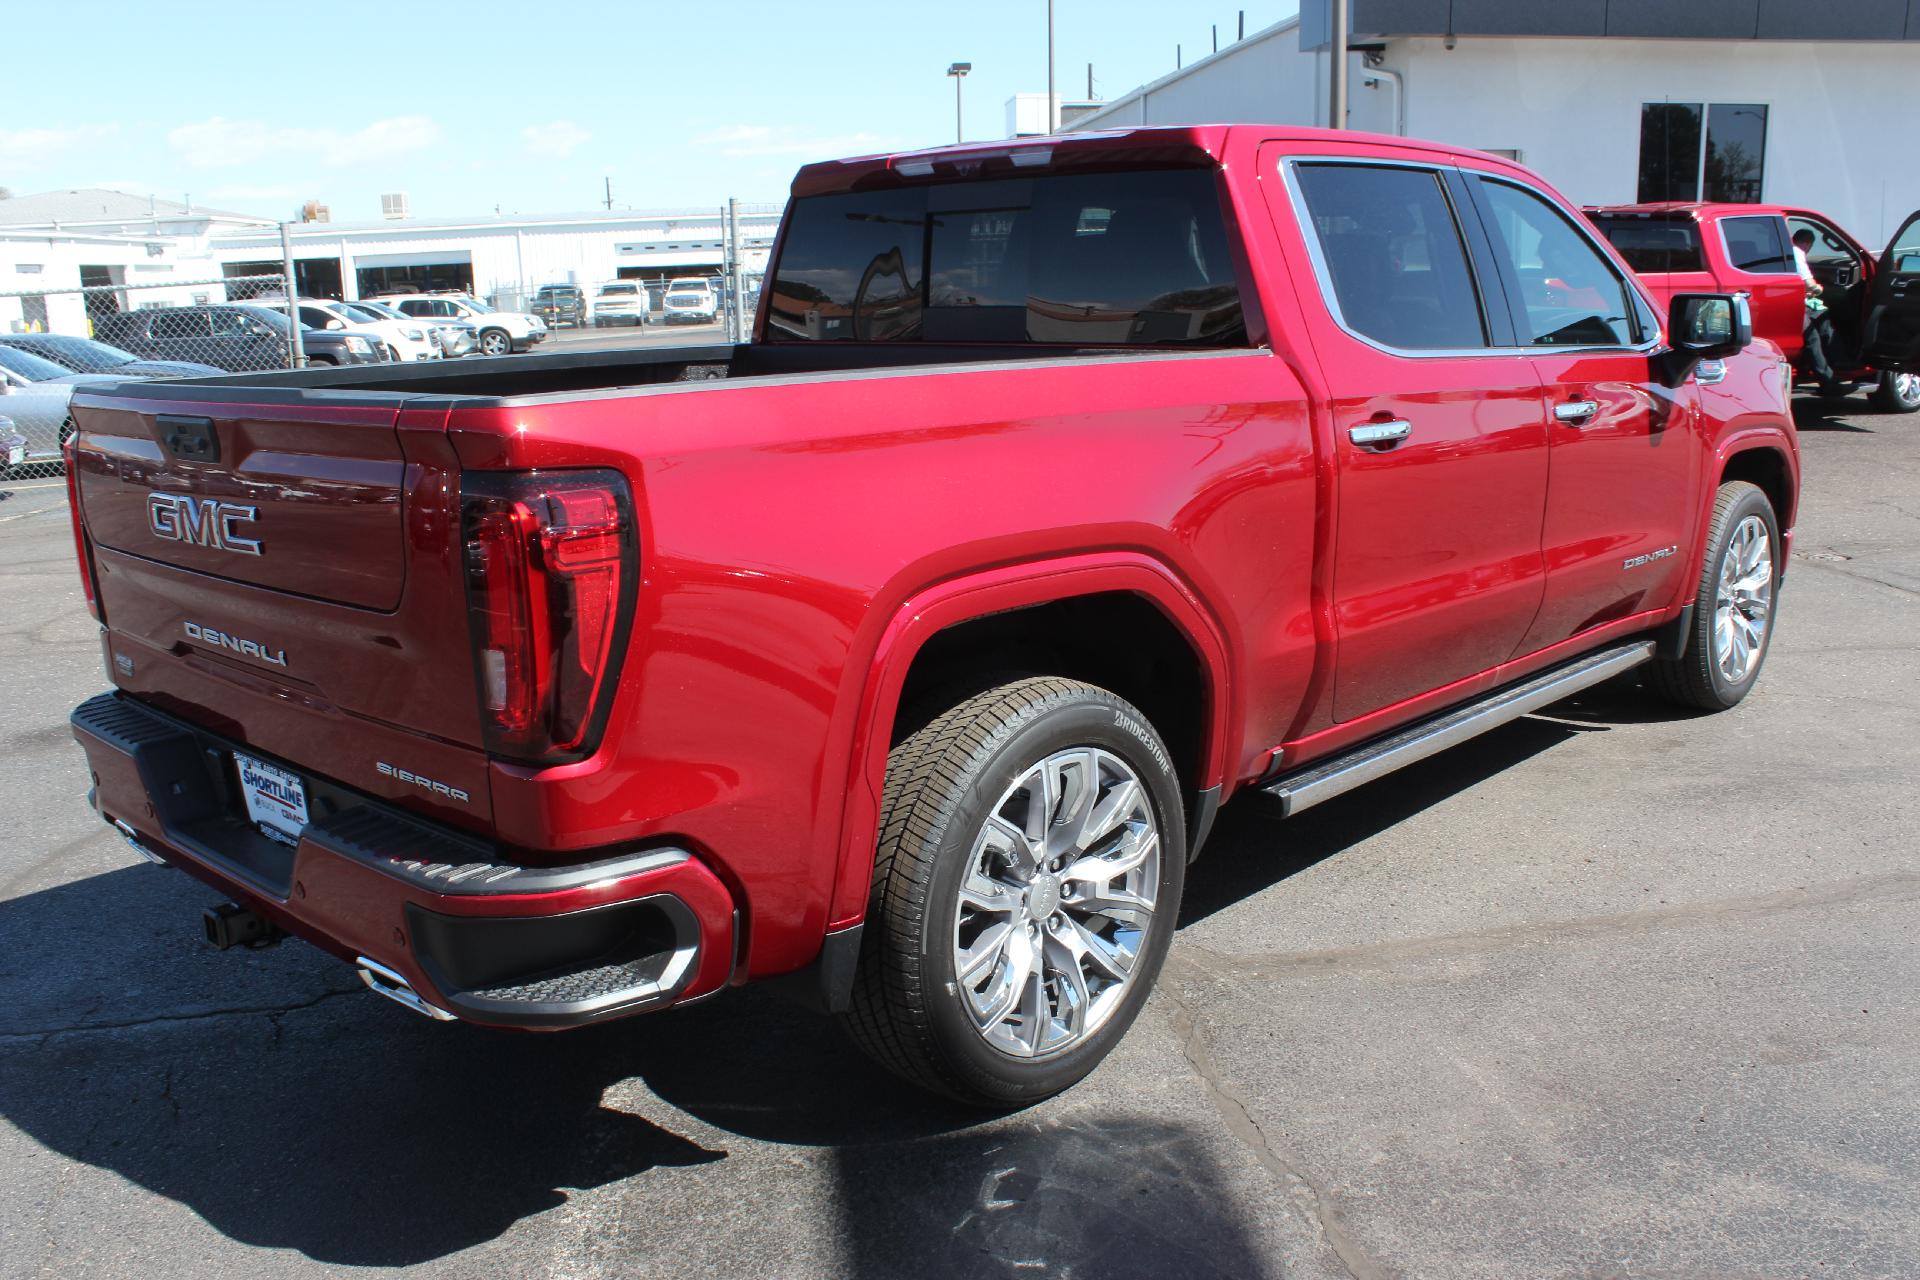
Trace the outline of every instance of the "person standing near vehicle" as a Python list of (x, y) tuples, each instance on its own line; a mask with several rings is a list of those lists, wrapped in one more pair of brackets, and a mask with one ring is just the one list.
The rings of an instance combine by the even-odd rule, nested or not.
[(1831, 343), (1833, 331), (1827, 307), (1820, 297), (1823, 289), (1811, 272), (1808, 255), (1815, 242), (1815, 235), (1810, 229), (1802, 228), (1792, 235), (1793, 254), (1796, 268), (1807, 289), (1803, 325), (1806, 365), (1818, 381), (1822, 392), (1831, 395), (1843, 394), (1849, 389), (1839, 382), (1828, 360), (1827, 349)]

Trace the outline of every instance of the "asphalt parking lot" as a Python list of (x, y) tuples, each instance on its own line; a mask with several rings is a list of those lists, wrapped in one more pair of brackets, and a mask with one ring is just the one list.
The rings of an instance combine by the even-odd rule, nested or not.
[(294, 1275), (350, 1267), (410, 1267), (434, 1276), (1885, 1277), (1914, 1275), (1920, 1247), (1920, 870), (1915, 864), (1920, 735), (1920, 419), (1872, 416), (1857, 399), (1847, 417), (1801, 402), (1807, 494), (1774, 648), (1756, 694), (1724, 717), (1676, 717), (1625, 684), (1608, 686), (1283, 824), (1256, 807), (1232, 806), (1193, 876), (1168, 973), (1125, 1045), (1086, 1083), (1041, 1108), (988, 1122), (929, 1101), (869, 1066), (830, 1025), (750, 990), (680, 1013), (549, 1039), (434, 1025), (361, 991), (348, 969), (302, 944), (215, 954), (198, 937), (209, 889), (141, 862), (84, 807), (85, 773), (65, 715), (103, 682), (57, 481), (0, 490), (0, 1136), (0, 1275)]

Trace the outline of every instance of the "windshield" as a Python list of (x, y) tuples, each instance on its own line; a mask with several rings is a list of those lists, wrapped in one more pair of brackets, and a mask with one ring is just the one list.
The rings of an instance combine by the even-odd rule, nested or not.
[(6, 346), (0, 346), (0, 366), (28, 381), (39, 381), (67, 376), (71, 371), (49, 360), (22, 350)]
[(351, 303), (341, 303), (336, 309), (357, 322), (374, 323), (386, 320), (388, 318), (372, 308), (364, 305)]
[(382, 319), (411, 319), (406, 314), (393, 307), (383, 303), (368, 301), (362, 301), (351, 305)]
[(602, 296), (613, 296), (620, 295), (633, 296), (637, 291), (636, 287), (631, 285), (608, 285), (602, 286), (599, 291)]
[(468, 298), (459, 298), (454, 300), (459, 305), (464, 305), (479, 314), (494, 314), (494, 308), (476, 299)]
[(63, 335), (35, 335), (31, 337), (12, 339), (23, 349), (56, 362), (71, 370), (92, 372), (136, 361), (138, 357), (129, 352), (99, 341)]

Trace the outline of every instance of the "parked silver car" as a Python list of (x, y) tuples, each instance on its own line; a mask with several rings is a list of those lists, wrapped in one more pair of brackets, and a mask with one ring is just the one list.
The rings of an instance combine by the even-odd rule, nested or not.
[(0, 404), (26, 442), (23, 463), (60, 462), (63, 440), (70, 431), (68, 405), (75, 386), (126, 381), (118, 375), (73, 373), (47, 359), (16, 348), (0, 346)]

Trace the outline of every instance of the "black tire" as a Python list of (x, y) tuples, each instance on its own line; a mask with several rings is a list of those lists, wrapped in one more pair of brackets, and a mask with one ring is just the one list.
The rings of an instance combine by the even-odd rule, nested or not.
[[(878, 1062), (915, 1084), (966, 1103), (1000, 1109), (1029, 1105), (1064, 1090), (1091, 1072), (1115, 1045), (1142, 1008), (1164, 959), (1179, 908), (1187, 859), (1180, 785), (1165, 745), (1140, 712), (1107, 690), (1056, 677), (1033, 677), (989, 689), (956, 704), (895, 747), (889, 759), (870, 902), (850, 1010), (843, 1019), (854, 1040)], [(1137, 944), (1133, 964), (1102, 1019), (1060, 1048), (1019, 1057), (990, 1043), (965, 1005), (953, 948), (961, 918), (959, 892), (988, 819), (1026, 772), (1059, 751), (1095, 747), (1124, 764), (1140, 783), (1157, 829), (1159, 866), (1150, 921)], [(1055, 901), (1067, 877), (1053, 876), (1048, 902)], [(1045, 954), (1052, 918), (1036, 935)], [(1062, 824), (1066, 801), (1051, 822)], [(1118, 789), (1094, 793), (1099, 801)]]
[[(1716, 496), (1703, 564), (1700, 568), (1685, 651), (1679, 658), (1657, 660), (1649, 666), (1648, 684), (1661, 697), (1679, 706), (1706, 711), (1722, 711), (1737, 705), (1754, 686), (1764, 662), (1774, 628), (1782, 567), (1778, 518), (1764, 492), (1751, 483), (1736, 481), (1721, 485)], [(1750, 518), (1757, 518), (1764, 527), (1771, 563), (1765, 619), (1752, 663), (1738, 679), (1731, 679), (1716, 658), (1715, 645), (1721, 565), (1736, 531)]]
[(1879, 384), (1870, 396), (1871, 405), (1880, 412), (1892, 414), (1906, 414), (1920, 412), (1920, 372), (1904, 375), (1881, 372)]
[(497, 328), (487, 328), (480, 333), (477, 348), (478, 354), (485, 356), (500, 356), (512, 353), (514, 349), (514, 344), (510, 336), (505, 330)]

